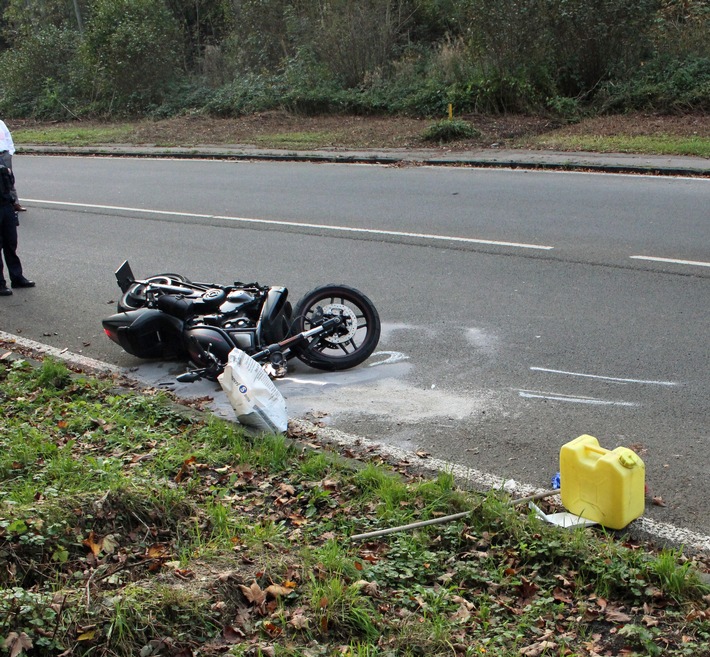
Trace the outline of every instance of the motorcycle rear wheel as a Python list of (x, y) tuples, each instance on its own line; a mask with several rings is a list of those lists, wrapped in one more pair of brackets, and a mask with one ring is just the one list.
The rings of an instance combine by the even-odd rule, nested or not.
[(339, 315), (346, 319), (334, 334), (314, 337), (310, 342), (293, 347), (293, 351), (298, 359), (313, 368), (328, 371), (337, 371), (354, 367), (365, 361), (374, 351), (379, 341), (381, 326), (379, 315), (372, 301), (357, 289), (344, 285), (330, 284), (316, 288), (304, 296), (298, 303), (294, 311), (294, 320), (291, 333), (295, 334), (315, 328), (328, 318)]
[[(123, 294), (117, 305), (118, 312), (124, 312), (138, 309), (146, 305), (147, 300), (145, 294), (145, 285), (141, 284), (134, 284)], [(190, 283), (190, 280), (180, 274), (168, 273), (150, 276), (146, 281), (166, 284), (170, 285), (184, 283)]]

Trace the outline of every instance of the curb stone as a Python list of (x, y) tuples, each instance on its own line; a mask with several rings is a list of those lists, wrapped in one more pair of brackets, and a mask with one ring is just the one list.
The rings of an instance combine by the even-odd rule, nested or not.
[(481, 149), (470, 151), (455, 151), (444, 149), (378, 149), (347, 150), (323, 149), (310, 151), (263, 149), (247, 145), (197, 145), (193, 147), (162, 147), (151, 145), (104, 145), (84, 147), (30, 145), (18, 147), (18, 155), (49, 155), (103, 157), (120, 157), (279, 161), (325, 163), (431, 166), (459, 166), (475, 168), (494, 168), (619, 173), (677, 176), (710, 177), (710, 158), (691, 156), (667, 156), (620, 153), (607, 153), (490, 149)]

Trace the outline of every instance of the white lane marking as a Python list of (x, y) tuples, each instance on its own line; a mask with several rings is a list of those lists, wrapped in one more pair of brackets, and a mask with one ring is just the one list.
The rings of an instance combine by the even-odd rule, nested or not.
[(392, 351), (382, 351), (376, 352), (372, 355), (373, 358), (377, 356), (388, 356), (386, 359), (378, 362), (370, 363), (369, 366), (372, 367), (389, 364), (393, 364), (399, 362), (409, 359), (409, 356), (400, 352)]
[(567, 371), (537, 367), (529, 367), (530, 370), (535, 371), (573, 376), (597, 379), (602, 380), (625, 384), (628, 383), (645, 384), (665, 386), (679, 386), (678, 382), (669, 381), (643, 380), (627, 378), (620, 378)]
[(228, 216), (157, 210), (104, 205), (63, 202), (25, 198), (25, 202), (72, 207), (153, 214), (157, 215), (209, 219), (216, 219), (230, 221), (237, 223), (245, 223), (325, 230), (336, 232), (411, 238), (429, 240), (499, 246), (514, 248), (541, 250), (551, 250), (555, 247), (533, 244), (501, 241), (451, 236), (433, 234), (338, 226), (300, 222), (295, 222)]
[(693, 266), (710, 267), (710, 262), (696, 261), (658, 257), (644, 256), (636, 255), (628, 256), (632, 259), (636, 259), (650, 261), (660, 262)]
[(579, 397), (557, 393), (551, 393), (522, 390), (518, 390), (519, 396), (523, 398), (536, 399), (542, 399), (565, 402), (595, 405), (614, 406), (635, 407), (639, 404), (632, 402), (616, 401), (582, 397)]

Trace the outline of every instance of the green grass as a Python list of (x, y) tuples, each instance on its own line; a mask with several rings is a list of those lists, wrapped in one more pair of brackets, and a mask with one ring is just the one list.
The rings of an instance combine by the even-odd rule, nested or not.
[[(305, 446), (281, 436), (250, 436), (235, 424), (177, 407), (167, 395), (115, 391), (113, 382), (77, 376), (51, 359), (36, 367), (22, 360), (0, 360), (0, 398), (3, 408), (0, 449), (0, 656), (32, 643), (37, 654), (52, 656), (70, 650), (75, 655), (210, 654), (226, 650), (233, 655), (392, 657), (467, 657), (473, 655), (509, 657), (523, 650), (540, 655), (620, 654), (710, 655), (710, 626), (703, 597), (710, 591), (698, 576), (698, 565), (679, 551), (654, 551), (616, 541), (612, 535), (586, 528), (568, 532), (542, 523), (494, 492), (484, 497), (459, 490), (450, 472), (429, 478), (370, 462), (357, 468), (337, 454)], [(348, 539), (354, 534), (463, 511), (470, 511), (466, 519), (357, 543)]]
[(628, 153), (652, 155), (668, 155), (710, 157), (710, 139), (705, 137), (645, 136), (619, 136), (571, 135), (545, 135), (533, 140), (526, 140), (525, 144), (534, 147), (567, 151), (584, 151), (604, 153)]
[(254, 138), (255, 143), (264, 147), (283, 148), (308, 149), (322, 148), (337, 145), (339, 138), (337, 134), (329, 132), (310, 131), (308, 132), (299, 132), (279, 133), (259, 135)]
[(122, 143), (129, 143), (134, 130), (130, 124), (114, 124), (101, 127), (84, 127), (78, 126), (70, 128), (64, 127), (35, 129), (31, 128), (19, 129), (13, 132), (13, 139), (17, 144), (59, 145), (81, 147), (99, 144)]

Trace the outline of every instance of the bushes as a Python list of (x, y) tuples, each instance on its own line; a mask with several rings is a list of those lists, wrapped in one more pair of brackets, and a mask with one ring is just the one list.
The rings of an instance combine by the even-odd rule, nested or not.
[(641, 74), (620, 83), (605, 85), (600, 98), (599, 107), (602, 111), (610, 113), (631, 110), (651, 110), (669, 113), (695, 111), (710, 112), (710, 57), (696, 57), (682, 60), (668, 57), (657, 57), (644, 67)]
[(154, 113), (161, 116), (199, 110), (228, 117), (276, 107), (309, 114), (325, 112), (398, 113), (439, 118), (453, 102), (457, 112), (547, 112), (572, 117), (586, 110), (662, 109), (666, 111), (707, 109), (710, 12), (706, 0), (462, 0), (242, 0), (238, 3), (216, 0), (80, 0), (84, 33), (70, 3), (57, 0), (5, 0), (0, 6), (4, 42), (0, 40), (0, 111), (11, 117), (67, 118), (71, 116)]
[(81, 48), (82, 61), (89, 75), (90, 89), (85, 89), (100, 107), (110, 112), (129, 113), (142, 110), (149, 104), (162, 99), (164, 91), (177, 72), (178, 37), (177, 26), (165, 6), (152, 0), (95, 0), (87, 25)]
[(69, 108), (80, 75), (75, 65), (77, 52), (76, 35), (70, 30), (49, 25), (27, 35), (15, 49), (3, 51), (0, 55), (0, 69), (3, 73), (0, 83), (0, 111), (5, 117), (67, 118), (73, 113)]

